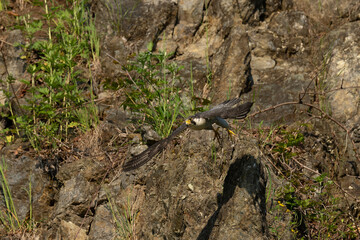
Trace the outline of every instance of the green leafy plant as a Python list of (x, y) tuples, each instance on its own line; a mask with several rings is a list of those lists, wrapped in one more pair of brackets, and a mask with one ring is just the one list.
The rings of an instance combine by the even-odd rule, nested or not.
[[(147, 51), (140, 53), (123, 68), (127, 76), (116, 81), (107, 80), (104, 85), (106, 89), (117, 90), (121, 89), (125, 93), (126, 97), (122, 105), (125, 109), (130, 109), (138, 118), (143, 123), (145, 122), (151, 125), (160, 136), (165, 137), (169, 135), (174, 125), (195, 112), (202, 111), (208, 107), (210, 101), (202, 98), (196, 97), (194, 91), (194, 86), (191, 68), (191, 78), (187, 81), (183, 81), (179, 74), (183, 67), (179, 66), (174, 62), (169, 59), (173, 56), (164, 51), (152, 52), (153, 44), (149, 42)], [(189, 92), (182, 89), (188, 84)], [(109, 55), (113, 60), (118, 61)]]
[[(304, 164), (303, 159), (306, 152), (307, 147), (311, 140), (305, 141), (306, 136), (312, 136), (305, 133), (307, 130), (311, 130), (312, 126), (308, 124), (299, 123), (297, 128), (292, 128), (283, 126), (264, 128), (260, 123), (258, 133), (260, 143), (259, 145), (267, 156), (272, 168), (279, 178), (284, 179), (287, 183), (280, 188), (271, 190), (272, 184), (268, 183), (268, 193), (274, 192), (276, 197), (271, 197), (267, 196), (267, 204), (270, 208), (269, 213), (275, 221), (269, 225), (270, 232), (274, 239), (289, 239), (289, 233), (293, 239), (357, 239), (358, 233), (359, 220), (353, 214), (348, 211), (349, 206), (345, 206), (337, 185), (329, 176), (328, 178), (329, 173), (316, 174), (317, 172)], [(284, 224), (284, 220), (288, 221), (287, 228), (279, 227), (279, 223)], [(315, 177), (309, 177), (308, 172), (315, 173)], [(334, 173), (330, 170), (331, 175)]]
[(273, 149), (274, 152), (276, 152), (280, 153), (285, 160), (287, 160), (296, 155), (296, 153), (292, 151), (292, 147), (296, 146), (300, 144), (304, 141), (304, 137), (302, 133), (297, 130), (291, 130), (289, 131), (285, 130), (281, 130), (279, 134), (283, 136), (282, 141), (276, 143), (274, 148)]
[[(10, 100), (15, 91), (12, 85), (15, 79), (10, 74), (5, 82), (6, 88), (3, 88), (2, 91), (8, 101), (5, 101), (3, 105), (0, 107), (4, 107), (3, 108), (1, 112), (1, 117), (4, 119), (9, 119), (13, 123), (15, 128), (13, 129), (5, 128), (0, 131), (1, 135), (5, 140), (5, 142), (10, 142), (12, 141), (8, 141), (13, 139), (15, 134), (17, 135), (21, 134), (19, 132), (18, 126), (15, 119), (16, 117), (14, 111), (14, 109), (13, 102)], [(4, 81), (0, 81), (2, 83), (4, 83)], [(19, 105), (19, 102), (15, 103)]]
[(95, 105), (91, 104), (83, 108), (77, 109), (75, 112), (76, 118), (77, 116), (78, 121), (74, 122), (71, 122), (69, 126), (71, 128), (78, 127), (84, 132), (85, 132), (93, 126), (95, 126), (99, 123), (98, 114), (98, 109)]
[[(32, 77), (28, 80), (22, 80), (27, 86), (26, 104), (20, 106), (22, 113), (15, 116), (10, 105), (13, 91), (7, 90), (8, 104), (11, 113), (8, 117), (13, 120), (18, 135), (24, 134), (35, 149), (46, 146), (52, 146), (56, 147), (58, 142), (68, 139), (71, 130), (78, 127), (83, 131), (97, 124), (98, 120), (97, 110), (93, 102), (92, 88), (90, 88), (91, 104), (87, 104), (88, 100), (79, 85), (82, 84), (86, 86), (87, 81), (82, 78), (77, 66), (83, 62), (98, 62), (99, 52), (99, 42), (94, 25), (85, 8), (86, 1), (74, 1), (71, 8), (50, 8), (45, 0), (45, 17), (48, 27), (48, 39), (39, 41), (34, 38), (35, 33), (43, 30), (43, 23), (39, 20), (34, 21), (28, 16), (19, 18), (21, 24), (19, 28), (23, 30), (28, 41), (18, 45), (24, 49), (23, 59), (33, 59), (29, 62), (27, 70)], [(10, 79), (7, 83), (11, 86)]]
[(152, 44), (148, 44), (148, 51), (139, 54), (136, 60), (127, 65), (124, 69), (129, 73), (134, 73), (134, 78), (129, 74), (127, 78), (121, 83), (121, 87), (125, 89), (126, 98), (123, 104), (124, 108), (129, 108), (131, 111), (139, 113), (144, 116), (144, 120), (152, 125), (157, 133), (163, 137), (165, 137), (170, 134), (172, 127), (177, 120), (178, 115), (183, 117), (190, 112), (190, 107), (184, 105), (180, 96), (181, 89), (180, 86), (181, 82), (178, 74), (182, 67), (178, 67), (174, 62), (167, 62), (171, 56), (165, 52), (152, 53)]
[(305, 236), (312, 238), (316, 236), (319, 239), (355, 239), (357, 235), (356, 226), (351, 219), (347, 217), (346, 213), (342, 212), (340, 207), (341, 203), (339, 198), (333, 196), (331, 189), (332, 189), (333, 182), (327, 178), (326, 174), (322, 174), (307, 182), (301, 182), (301, 178), (297, 177), (291, 178), (291, 182), (279, 190), (277, 194), (279, 205), (284, 209), (286, 213), (290, 214), (292, 218), (290, 225), (292, 233), (298, 238), (301, 238)]

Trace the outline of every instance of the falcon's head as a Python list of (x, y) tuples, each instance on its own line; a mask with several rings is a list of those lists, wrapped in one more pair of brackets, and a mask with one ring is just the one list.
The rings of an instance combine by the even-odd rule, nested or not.
[(207, 120), (205, 118), (195, 117), (193, 118), (189, 118), (185, 121), (186, 125), (191, 126), (191, 125), (194, 126), (201, 126), (206, 125)]

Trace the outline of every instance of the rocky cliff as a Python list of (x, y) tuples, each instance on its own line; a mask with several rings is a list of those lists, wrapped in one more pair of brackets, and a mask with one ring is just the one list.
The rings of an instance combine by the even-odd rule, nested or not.
[[(329, 0), (314, 2), (303, 0), (199, 0), (189, 1), (177, 0), (102, 0), (88, 2), (89, 13), (93, 14), (101, 46), (99, 67), (92, 73), (102, 121), (96, 129), (83, 134), (52, 152), (34, 153), (28, 143), (17, 142), (3, 147), (2, 154), (7, 165), (6, 174), (20, 218), (24, 219), (30, 212), (24, 188), (29, 180), (33, 187), (33, 213), (40, 229), (28, 238), (57, 239), (309, 239), (317, 237), (329, 239), (356, 239), (360, 234), (359, 204), (360, 192), (359, 122), (360, 52), (360, 4), (358, 0)], [(128, 110), (124, 111), (120, 106), (127, 93), (120, 91), (114, 92), (102, 89), (105, 80), (121, 79), (127, 76), (122, 67), (133, 54), (146, 51), (149, 42), (153, 43), (152, 52), (166, 51), (175, 53), (170, 60), (185, 67), (180, 73), (182, 81), (192, 79), (194, 95), (201, 99), (211, 100), (211, 106), (236, 96), (255, 103), (247, 120), (230, 122), (237, 135), (234, 139), (228, 138), (225, 131), (220, 131), (222, 141), (217, 141), (211, 131), (186, 131), (170, 143), (167, 149), (143, 167), (128, 173), (122, 172), (121, 165), (133, 155), (141, 152), (159, 138), (152, 128), (129, 121), (137, 117)], [(19, 58), (20, 52), (12, 45), (23, 37), (20, 31), (10, 29), (12, 22), (4, 16), (0, 35), (7, 38), (1, 42), (0, 73), (4, 80), (9, 73), (17, 78), (31, 78), (26, 72), (26, 63)], [(191, 91), (184, 86), (183, 91)]]

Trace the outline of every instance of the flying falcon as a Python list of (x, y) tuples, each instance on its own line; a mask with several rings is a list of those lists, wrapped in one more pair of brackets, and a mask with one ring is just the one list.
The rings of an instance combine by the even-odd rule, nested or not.
[(156, 155), (164, 150), (169, 142), (175, 137), (188, 128), (195, 130), (200, 130), (204, 129), (209, 130), (213, 130), (217, 134), (216, 130), (213, 127), (214, 122), (221, 127), (225, 128), (230, 135), (236, 135), (230, 129), (229, 125), (225, 119), (242, 119), (246, 117), (254, 103), (248, 102), (244, 104), (240, 104), (240, 98), (236, 98), (231, 100), (228, 100), (218, 105), (207, 111), (198, 113), (186, 119), (186, 121), (181, 125), (166, 138), (159, 141), (154, 144), (144, 151), (138, 155), (133, 157), (130, 161), (126, 162), (123, 166), (123, 171), (130, 171), (138, 168), (146, 163), (152, 159)]

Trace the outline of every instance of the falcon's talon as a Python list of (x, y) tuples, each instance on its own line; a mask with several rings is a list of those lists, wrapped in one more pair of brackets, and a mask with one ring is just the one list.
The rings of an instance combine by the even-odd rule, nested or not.
[(230, 135), (235, 136), (237, 135), (232, 131), (233, 130), (228, 129), (227, 128), (229, 136), (232, 136)]
[(215, 141), (215, 137), (217, 139), (219, 144), (221, 145), (221, 141), (219, 140), (221, 140), (220, 135), (217, 129), (213, 128), (214, 133), (215, 133), (213, 141), (214, 139)]

